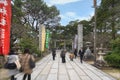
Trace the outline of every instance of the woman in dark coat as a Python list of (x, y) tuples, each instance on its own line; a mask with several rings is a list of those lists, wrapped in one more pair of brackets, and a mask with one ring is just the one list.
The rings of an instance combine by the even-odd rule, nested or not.
[(31, 76), (32, 70), (29, 65), (29, 62), (30, 58), (34, 61), (35, 61), (34, 57), (31, 55), (29, 49), (25, 49), (24, 52), (24, 54), (22, 56), (21, 65), (23, 69), (24, 77), (23, 75), (23, 80), (26, 80), (27, 75), (28, 76), (28, 80), (31, 80)]
[(62, 63), (65, 63), (66, 62), (65, 58), (66, 52), (65, 50), (62, 50), (60, 55), (62, 59)]

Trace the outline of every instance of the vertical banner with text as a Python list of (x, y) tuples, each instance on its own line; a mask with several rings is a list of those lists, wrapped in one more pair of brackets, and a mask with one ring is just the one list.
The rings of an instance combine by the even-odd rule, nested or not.
[(46, 43), (45, 41), (46, 44), (45, 46), (48, 50), (49, 46), (49, 40), (50, 32), (47, 28), (46, 33)]
[(0, 0), (0, 55), (7, 55), (9, 53), (10, 43), (10, 33), (11, 19), (11, 0)]

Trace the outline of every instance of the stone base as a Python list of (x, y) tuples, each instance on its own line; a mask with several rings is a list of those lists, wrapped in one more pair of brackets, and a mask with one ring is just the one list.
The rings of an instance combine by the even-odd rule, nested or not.
[(100, 68), (108, 67), (108, 65), (105, 61), (97, 60), (94, 64), (95, 67)]

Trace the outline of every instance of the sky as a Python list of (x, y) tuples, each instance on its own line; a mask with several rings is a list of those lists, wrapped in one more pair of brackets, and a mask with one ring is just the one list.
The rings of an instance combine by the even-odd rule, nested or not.
[(60, 12), (61, 22), (60, 20), (61, 25), (65, 26), (65, 25), (69, 24), (70, 21), (81, 20), (90, 20), (93, 15), (94, 15), (93, 0), (44, 0), (47, 4), (48, 6), (55, 5)]

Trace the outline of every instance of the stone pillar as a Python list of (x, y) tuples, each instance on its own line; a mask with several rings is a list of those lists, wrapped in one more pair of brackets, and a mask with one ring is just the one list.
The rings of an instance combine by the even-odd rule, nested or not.
[(42, 32), (41, 34), (42, 30), (40, 25), (39, 27), (39, 49), (41, 52), (41, 38)]
[(82, 46), (83, 48), (83, 26), (84, 25), (80, 24), (78, 26), (78, 49), (79, 51)]
[(56, 48), (56, 42), (58, 41), (54, 40), (54, 48)]
[(78, 45), (78, 35), (75, 35), (74, 40), (74, 49), (77, 49)]
[(66, 49), (66, 43), (64, 39), (64, 49)]
[(74, 49), (74, 41), (72, 41), (72, 52)]

